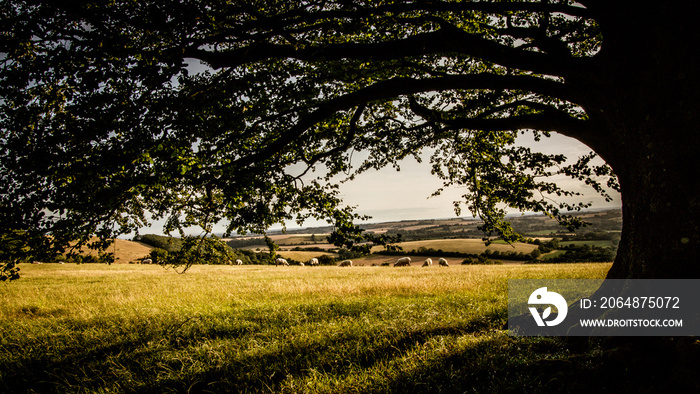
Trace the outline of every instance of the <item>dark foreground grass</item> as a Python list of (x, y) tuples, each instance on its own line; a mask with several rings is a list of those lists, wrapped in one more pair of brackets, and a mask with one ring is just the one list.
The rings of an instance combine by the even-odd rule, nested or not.
[(132, 266), (23, 266), (23, 280), (0, 286), (0, 392), (144, 392), (307, 392), (311, 393), (440, 392), (653, 392), (694, 388), (694, 375), (687, 373), (697, 354), (691, 350), (698, 345), (692, 338), (676, 342), (674, 352), (665, 344), (647, 339), (636, 344), (598, 340), (567, 341), (560, 338), (512, 338), (505, 332), (507, 278), (551, 278), (602, 277), (610, 265), (457, 267), (437, 270), (366, 267), (351, 268), (197, 267), (184, 276), (156, 267)]

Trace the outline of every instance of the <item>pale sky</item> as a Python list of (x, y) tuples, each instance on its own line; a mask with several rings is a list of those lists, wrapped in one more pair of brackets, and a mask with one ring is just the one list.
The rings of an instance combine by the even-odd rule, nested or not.
[[(340, 185), (341, 197), (346, 205), (356, 206), (356, 213), (373, 217), (365, 223), (421, 219), (440, 219), (456, 217), (452, 202), (459, 199), (466, 190), (459, 188), (447, 188), (440, 196), (430, 197), (432, 193), (442, 186), (441, 181), (430, 173), (429, 155), (426, 154), (422, 163), (418, 163), (414, 158), (408, 158), (401, 162), (399, 172), (390, 167), (377, 171), (371, 170), (357, 176), (354, 180)], [(518, 143), (527, 146), (544, 153), (563, 153), (572, 161), (591, 151), (588, 147), (573, 139), (555, 133), (549, 138), (544, 138), (537, 144), (528, 133), (518, 138)], [(611, 193), (615, 199), (611, 202), (607, 202), (589, 187), (582, 183), (563, 176), (556, 181), (568, 190), (579, 191), (585, 195), (567, 202), (593, 202), (592, 209), (617, 208), (621, 206), (619, 195), (615, 192)], [(140, 230), (141, 234), (153, 233), (162, 235), (162, 223), (155, 223), (152, 227)], [(303, 227), (327, 226), (327, 222), (308, 220)], [(471, 217), (471, 213), (463, 206), (461, 217)], [(286, 224), (289, 229), (299, 228), (294, 221)], [(355, 153), (357, 166), (361, 163), (361, 154)], [(215, 228), (215, 232), (223, 232), (225, 224)], [(202, 231), (193, 229), (192, 234), (198, 234)], [(508, 212), (514, 214), (519, 213), (513, 210)], [(271, 229), (280, 229), (279, 225)]]
[[(358, 176), (355, 180), (341, 185), (341, 195), (347, 205), (357, 205), (357, 213), (373, 216), (370, 222), (379, 222), (397, 220), (419, 219), (454, 218), (453, 200), (461, 200), (460, 196), (466, 192), (461, 188), (448, 188), (440, 196), (430, 197), (432, 193), (442, 186), (441, 181), (430, 173), (429, 155), (425, 155), (422, 163), (418, 163), (411, 157), (401, 162), (401, 171), (397, 172), (392, 168), (386, 168), (379, 171), (369, 171)], [(576, 140), (555, 133), (549, 138), (544, 138), (538, 144), (527, 134), (518, 138), (518, 143), (545, 153), (563, 153), (572, 161), (592, 150)], [(607, 202), (591, 188), (580, 182), (563, 176), (556, 181), (567, 189), (584, 193), (577, 201), (586, 202), (593, 202), (592, 208), (620, 208), (619, 194), (613, 192), (614, 201)], [(471, 213), (463, 207), (461, 217), (471, 217)]]

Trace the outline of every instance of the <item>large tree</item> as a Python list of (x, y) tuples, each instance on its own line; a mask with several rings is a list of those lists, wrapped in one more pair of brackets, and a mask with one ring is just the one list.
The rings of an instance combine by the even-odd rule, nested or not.
[[(331, 179), (340, 174), (397, 164), (402, 158), (430, 148), (433, 170), (447, 185), (467, 186), (463, 204), (485, 221), (484, 232), (518, 239), (504, 220), (505, 207), (548, 213), (570, 227), (578, 225), (566, 212), (584, 206), (558, 202), (569, 194), (546, 177), (562, 173), (586, 182), (605, 195), (606, 187), (622, 190), (623, 234), (610, 278), (700, 278), (698, 162), (692, 158), (698, 150), (698, 32), (690, 5), (679, 1), (637, 2), (629, 0), (453, 1), (266, 0), (214, 1), (66, 1), (58, 3), (14, 0), (1, 4), (0, 137), (0, 233), (8, 246), (2, 250), (7, 258), (45, 250), (96, 234), (105, 238), (140, 227), (150, 217), (167, 218), (170, 231), (192, 224), (208, 228), (225, 219), (231, 231), (262, 231), (275, 222), (311, 217), (328, 218), (346, 238), (356, 237), (353, 212), (343, 207)], [(593, 154), (568, 163), (562, 155), (544, 155), (514, 144), (518, 133), (534, 133), (539, 140), (554, 131), (584, 142), (609, 165), (594, 165)], [(352, 169), (352, 151), (368, 151), (371, 158)]]

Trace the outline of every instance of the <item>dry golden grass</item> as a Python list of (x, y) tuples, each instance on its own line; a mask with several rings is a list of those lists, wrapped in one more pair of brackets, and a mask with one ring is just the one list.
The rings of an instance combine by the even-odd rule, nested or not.
[(287, 392), (291, 393), (388, 392), (502, 392), (517, 387), (536, 393), (542, 379), (526, 367), (571, 357), (567, 349), (546, 339), (534, 341), (509, 337), (503, 329), (507, 308), (507, 280), (514, 278), (603, 278), (611, 264), (456, 266), (448, 268), (328, 267), (223, 266), (195, 265), (185, 275), (154, 265), (59, 264), (21, 265), (23, 279), (0, 286), (0, 385), (0, 392)]
[[(113, 244), (105, 251), (109, 253), (114, 253), (115, 259), (115, 263), (127, 263), (142, 259), (148, 256), (153, 247), (143, 243), (120, 239), (116, 239), (114, 244)], [(86, 255), (96, 255), (99, 253), (84, 246), (81, 250), (81, 254)]]
[(21, 264), (22, 279), (8, 286), (0, 287), (0, 317), (6, 318), (3, 313), (24, 308), (41, 307), (51, 310), (60, 308), (73, 317), (105, 314), (130, 314), (155, 308), (161, 312), (187, 311), (216, 309), (232, 304), (275, 304), (282, 298), (288, 301), (332, 299), (345, 297), (388, 296), (404, 294), (440, 296), (451, 294), (482, 294), (496, 282), (503, 291), (499, 296), (504, 296), (508, 278), (602, 278), (610, 267), (610, 263), (591, 263), (587, 264), (462, 266), (422, 268), (418, 267), (395, 268), (391, 267), (350, 267), (342, 268), (333, 266), (307, 267), (292, 266), (284, 267), (253, 265), (236, 266), (220, 265), (194, 265), (184, 275), (156, 265), (50, 264), (39, 265)]

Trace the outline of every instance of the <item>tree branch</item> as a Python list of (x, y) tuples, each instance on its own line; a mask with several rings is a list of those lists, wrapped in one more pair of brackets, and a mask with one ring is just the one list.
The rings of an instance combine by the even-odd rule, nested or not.
[(305, 8), (301, 8), (260, 19), (243, 23), (240, 27), (246, 31), (253, 28), (277, 28), (300, 24), (310, 24), (326, 20), (334, 20), (363, 19), (387, 15), (394, 15), (419, 11), (423, 11), (429, 14), (449, 12), (481, 12), (499, 14), (511, 12), (556, 13), (562, 13), (575, 17), (590, 18), (590, 13), (586, 8), (559, 4), (551, 4), (539, 2), (475, 2), (416, 1), (412, 2), (398, 2), (380, 5), (376, 7), (345, 7), (341, 9), (320, 11), (309, 11)]
[(338, 111), (348, 110), (359, 105), (375, 101), (394, 99), (400, 96), (420, 93), (453, 90), (480, 89), (491, 89), (498, 90), (513, 89), (529, 91), (565, 100), (574, 101), (568, 88), (559, 82), (523, 75), (508, 75), (477, 74), (473, 75), (458, 75), (424, 79), (402, 78), (396, 78), (376, 83), (365, 88), (331, 99), (324, 103), (318, 105), (314, 111), (304, 116), (277, 139), (271, 142), (262, 150), (234, 161), (231, 165), (241, 168), (270, 157), (301, 136), (310, 128)]
[(574, 118), (563, 112), (553, 109), (538, 114), (526, 115), (520, 115), (503, 118), (490, 119), (478, 118), (462, 118), (447, 120), (441, 120), (440, 122), (445, 124), (451, 129), (466, 129), (490, 131), (495, 131), (518, 130), (529, 129), (541, 131), (554, 131), (575, 138), (580, 139), (583, 134), (590, 130), (589, 124), (584, 120)]
[(563, 75), (572, 67), (570, 63), (573, 59), (552, 56), (548, 54), (521, 50), (509, 47), (467, 32), (455, 27), (449, 28), (444, 27), (437, 31), (417, 34), (403, 39), (372, 43), (347, 43), (299, 48), (293, 46), (268, 43), (257, 43), (227, 51), (210, 51), (198, 48), (191, 48), (185, 51), (185, 57), (195, 58), (205, 62), (215, 69), (226, 67), (236, 67), (265, 60), (290, 58), (306, 61), (335, 60), (350, 59), (364, 61), (372, 61), (391, 60), (435, 54), (455, 53), (475, 57), (508, 67), (531, 71), (536, 73), (552, 75)]
[(358, 131), (357, 124), (362, 114), (366, 108), (366, 104), (360, 104), (355, 110), (353, 115), (350, 120), (349, 131), (342, 144), (325, 152), (318, 153), (309, 159), (303, 159), (307, 166), (306, 170), (297, 177), (300, 178), (306, 174), (311, 168), (314, 165), (323, 159), (342, 152), (348, 149), (351, 145)]
[(432, 110), (421, 105), (413, 98), (409, 98), (409, 104), (412, 111), (430, 122), (440, 123), (446, 125), (448, 129), (454, 130), (459, 129), (465, 129), (491, 131), (499, 131), (529, 129), (544, 131), (555, 131), (574, 138), (581, 139), (584, 133), (590, 131), (590, 126), (587, 121), (575, 118), (565, 112), (544, 104), (523, 100), (497, 107), (501, 110), (523, 106), (528, 106), (538, 110), (538, 114), (518, 115), (501, 118), (485, 118), (490, 114), (496, 113), (496, 111), (488, 111), (478, 116), (469, 118), (465, 117), (447, 118), (442, 112)]

